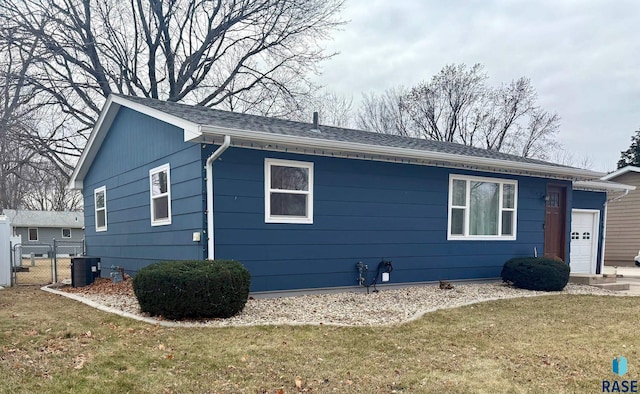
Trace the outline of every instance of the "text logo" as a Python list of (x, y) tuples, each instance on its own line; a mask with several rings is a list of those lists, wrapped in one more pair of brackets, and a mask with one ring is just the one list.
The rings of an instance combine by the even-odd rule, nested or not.
[(622, 356), (617, 356), (619, 357), (614, 358), (612, 362), (612, 371), (619, 376), (624, 376), (627, 372), (627, 362), (626, 358)]

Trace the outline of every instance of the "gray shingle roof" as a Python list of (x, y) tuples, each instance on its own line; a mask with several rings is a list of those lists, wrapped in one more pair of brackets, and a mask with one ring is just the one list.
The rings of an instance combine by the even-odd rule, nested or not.
[(11, 225), (15, 227), (42, 227), (65, 228), (80, 228), (84, 227), (84, 216), (83, 212), (68, 212), (46, 211), (39, 211), (17, 210), (5, 209), (3, 213), (8, 218)]
[(523, 163), (540, 164), (571, 168), (557, 164), (464, 145), (456, 143), (429, 140), (393, 135), (376, 133), (367, 131), (326, 126), (319, 126), (320, 132), (312, 131), (313, 127), (311, 123), (297, 122), (275, 118), (224, 111), (205, 107), (163, 101), (154, 99), (119, 95), (126, 99), (186, 120), (202, 125), (255, 131), (292, 136), (296, 136), (335, 141), (352, 142), (378, 146), (383, 146), (412, 149), (482, 158), (496, 159)]

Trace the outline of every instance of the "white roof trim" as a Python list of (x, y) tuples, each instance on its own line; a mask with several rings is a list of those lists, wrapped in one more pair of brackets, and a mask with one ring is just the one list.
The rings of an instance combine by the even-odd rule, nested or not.
[(629, 172), (633, 172), (640, 173), (640, 167), (632, 166), (627, 166), (622, 168), (608, 174), (601, 178), (603, 180), (607, 181)]
[(618, 183), (609, 181), (593, 180), (590, 181), (577, 181), (573, 182), (574, 189), (583, 190), (597, 190), (614, 192), (621, 191), (631, 191), (637, 188), (634, 186)]
[(218, 138), (228, 134), (235, 141), (251, 141), (270, 145), (281, 144), (310, 149), (322, 149), (353, 153), (371, 156), (380, 155), (420, 160), (459, 163), (471, 166), (496, 167), (506, 170), (528, 172), (583, 179), (590, 179), (602, 177), (603, 173), (582, 169), (532, 163), (517, 162), (506, 160), (463, 155), (406, 148), (372, 145), (362, 143), (328, 140), (315, 138), (286, 135), (239, 129), (209, 126), (203, 125), (201, 129), (203, 134)]
[(82, 189), (84, 177), (96, 156), (105, 137), (120, 107), (124, 106), (182, 129), (184, 141), (200, 142), (203, 135), (222, 138), (228, 134), (238, 145), (244, 142), (264, 144), (263, 149), (275, 145), (284, 145), (296, 148), (354, 154), (372, 157), (379, 156), (421, 161), (425, 164), (438, 163), (444, 165), (450, 163), (484, 169), (497, 168), (503, 171), (530, 174), (536, 176), (561, 177), (577, 180), (587, 180), (603, 177), (603, 173), (582, 169), (533, 163), (518, 162), (500, 159), (478, 157), (416, 149), (373, 145), (362, 143), (328, 140), (317, 138), (295, 136), (198, 124), (119, 96), (112, 95), (108, 97), (80, 158), (70, 178), (68, 189)]
[(83, 180), (91, 164), (95, 158), (106, 135), (107, 131), (110, 127), (119, 109), (123, 106), (144, 114), (167, 123), (182, 129), (184, 141), (189, 141), (198, 138), (201, 134), (200, 126), (196, 123), (188, 121), (162, 111), (151, 108), (119, 96), (110, 95), (106, 101), (79, 160), (71, 176), (67, 189), (83, 189)]

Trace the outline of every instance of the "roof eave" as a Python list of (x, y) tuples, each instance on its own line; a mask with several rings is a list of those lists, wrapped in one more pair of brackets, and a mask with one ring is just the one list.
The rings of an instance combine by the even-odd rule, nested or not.
[(488, 168), (499, 168), (503, 170), (534, 174), (538, 176), (550, 176), (578, 180), (587, 180), (602, 177), (603, 173), (576, 168), (518, 162), (505, 160), (462, 155), (405, 148), (382, 146), (351, 142), (329, 140), (317, 138), (294, 136), (247, 130), (212, 126), (201, 126), (202, 135), (218, 138), (228, 135), (232, 138), (232, 145), (239, 140), (248, 141), (263, 144), (265, 149), (279, 144), (312, 150), (324, 150), (345, 152), (373, 156), (379, 155), (384, 156), (391, 156), (405, 159), (457, 164), (461, 164), (475, 167)]
[(632, 191), (636, 189), (636, 186), (629, 185), (608, 181), (603, 181), (596, 179), (597, 180), (582, 181), (578, 181), (574, 182), (574, 188), (580, 190), (592, 190), (608, 192), (619, 192)]
[(81, 190), (83, 187), (83, 181), (106, 135), (107, 131), (111, 126), (119, 109), (123, 106), (175, 126), (183, 130), (183, 137), (184, 141), (191, 141), (196, 139), (202, 135), (200, 125), (198, 124), (153, 108), (132, 101), (120, 96), (110, 95), (106, 101), (79, 160), (70, 178), (67, 188), (73, 190)]
[(608, 174), (600, 178), (603, 180), (608, 181), (619, 176), (629, 172), (635, 172), (640, 173), (640, 167), (632, 166), (627, 166), (622, 168)]

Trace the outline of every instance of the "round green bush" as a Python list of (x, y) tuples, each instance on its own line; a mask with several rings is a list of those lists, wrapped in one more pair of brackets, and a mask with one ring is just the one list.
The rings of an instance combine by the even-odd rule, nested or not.
[(570, 268), (566, 263), (558, 260), (543, 257), (537, 258), (530, 257), (526, 258), (514, 258), (507, 261), (504, 265), (501, 274), (503, 281), (512, 284), (516, 287), (530, 290), (551, 291), (561, 291), (567, 284), (569, 280)]
[(142, 311), (154, 316), (162, 316), (169, 319), (200, 318), (228, 318), (242, 311), (248, 298), (250, 283), (250, 275), (247, 269), (237, 261), (229, 260), (216, 260), (194, 261), (170, 261), (155, 263), (140, 269), (133, 278), (133, 290), (139, 302)]

